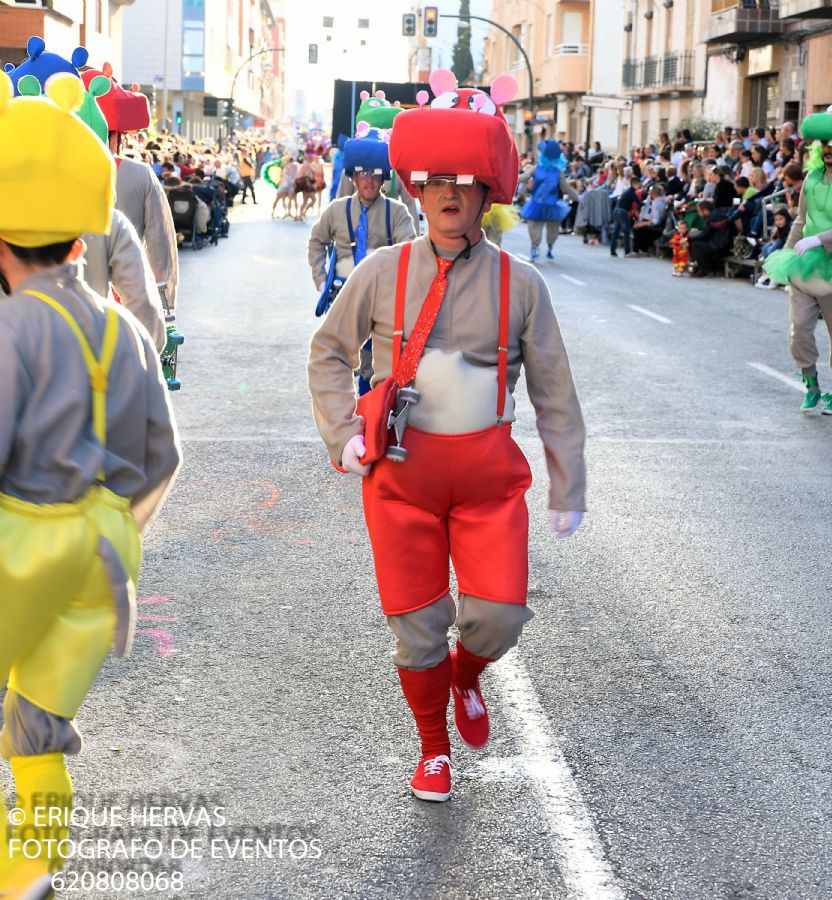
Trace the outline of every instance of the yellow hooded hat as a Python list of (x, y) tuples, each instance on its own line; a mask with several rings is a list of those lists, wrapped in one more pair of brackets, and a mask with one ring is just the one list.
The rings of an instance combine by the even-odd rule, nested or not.
[(108, 151), (92, 130), (72, 113), (82, 106), (85, 87), (80, 79), (67, 74), (54, 75), (46, 84), (46, 97), (13, 97), (12, 81), (0, 71), (0, 237), (8, 243), (29, 248), (75, 239), (83, 232), (109, 233), (114, 202), (115, 165)]

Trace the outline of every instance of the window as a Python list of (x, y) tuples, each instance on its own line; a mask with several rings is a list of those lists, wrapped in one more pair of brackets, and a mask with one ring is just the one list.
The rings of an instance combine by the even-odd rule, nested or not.
[(370, 20), (365, 18), (358, 18), (358, 29), (369, 29), (370, 25)]
[(185, 76), (202, 76), (205, 68), (204, 57), (204, 22), (186, 20), (183, 24), (183, 72)]
[(525, 37), (523, 24), (518, 24), (512, 27), (512, 34), (516, 42), (511, 42), (511, 46), (509, 49), (509, 56), (512, 65), (517, 65), (523, 60), (518, 45), (523, 46)]
[(328, 16), (323, 16), (323, 28), (334, 28), (334, 17)]
[(548, 14), (546, 18), (546, 45), (545, 50), (546, 56), (550, 56), (554, 54), (555, 40), (554, 25), (555, 19), (553, 14)]
[(582, 44), (583, 21), (583, 14), (580, 12), (565, 11), (562, 15), (561, 26), (561, 46), (577, 47)]

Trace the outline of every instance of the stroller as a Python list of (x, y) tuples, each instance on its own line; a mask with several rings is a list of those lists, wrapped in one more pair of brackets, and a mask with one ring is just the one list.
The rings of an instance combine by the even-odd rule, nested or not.
[(205, 246), (210, 240), (210, 235), (199, 235), (197, 220), (198, 209), (197, 198), (192, 189), (188, 188), (173, 188), (168, 193), (168, 199), (177, 235), (182, 235), (184, 244), (189, 244), (193, 250), (198, 250)]
[(228, 183), (222, 179), (214, 177), (209, 183), (210, 188), (213, 189), (215, 197), (215, 209), (218, 213), (218, 236), (222, 238), (227, 238), (229, 233), (230, 224), (228, 218), (228, 210), (230, 205), (229, 196), (227, 188)]

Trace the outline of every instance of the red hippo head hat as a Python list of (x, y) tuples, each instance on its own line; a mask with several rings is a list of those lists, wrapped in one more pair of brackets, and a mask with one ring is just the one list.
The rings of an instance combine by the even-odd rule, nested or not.
[(111, 88), (109, 92), (97, 98), (99, 107), (107, 122), (108, 131), (122, 133), (148, 128), (150, 123), (150, 111), (147, 97), (138, 91), (138, 85), (133, 85), (131, 90), (125, 90), (113, 76), (112, 66), (105, 62), (101, 71), (90, 69), (80, 74), (88, 90), (94, 77), (103, 75), (111, 81)]
[(515, 97), (518, 82), (510, 75), (499, 75), (490, 86), (489, 93), (476, 89), (458, 89), (456, 77), (449, 69), (438, 69), (431, 74), (429, 82), (435, 98), (427, 108), (428, 93), (422, 90), (416, 96), (421, 108), (406, 110), (394, 118), (389, 147), (390, 162), (411, 195), (418, 196), (420, 184), (432, 176), (445, 175), (468, 176), (489, 187), (488, 202), (507, 204), (512, 202), (519, 172), (518, 156), (514, 140), (500, 107)]

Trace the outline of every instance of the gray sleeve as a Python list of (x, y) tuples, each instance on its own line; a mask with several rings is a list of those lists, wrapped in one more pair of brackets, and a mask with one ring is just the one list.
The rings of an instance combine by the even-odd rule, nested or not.
[(359, 349), (371, 334), (376, 281), (374, 256), (369, 256), (355, 269), (311, 340), (308, 368), (308, 378), (315, 421), (333, 462), (340, 464), (342, 449), (355, 434), (363, 433), (363, 422), (355, 413), (355, 400), (353, 370), (359, 365)]
[(415, 198), (409, 193), (400, 181), (400, 191), (399, 198), (407, 209), (411, 219), (414, 231), (413, 236), (418, 236), (420, 227), (419, 214), (416, 204)]
[(416, 234), (411, 214), (406, 206), (403, 204), (394, 206), (395, 212), (395, 217), (392, 230), (394, 243), (400, 243), (415, 238)]
[(152, 337), (157, 351), (161, 352), (166, 342), (166, 328), (155, 277), (136, 231), (125, 216), (116, 216), (108, 239), (108, 260), (110, 281), (120, 297), (123, 305), (142, 323)]
[(181, 462), (181, 450), (169, 393), (157, 356), (146, 335), (141, 335), (146, 357), (149, 362), (147, 373), (147, 424), (144, 466), (146, 486), (134, 496), (134, 511), (142, 529), (161, 505)]
[(347, 196), (350, 196), (355, 190), (352, 180), (345, 172), (342, 172), (337, 191), (336, 199)]
[(25, 394), (25, 374), (18, 354), (16, 337), (6, 323), (0, 323), (0, 479), (1, 481), (10, 457), (16, 429), (22, 410)]
[(521, 337), (521, 347), (528, 394), (536, 413), (537, 430), (543, 443), (550, 483), (549, 509), (584, 511), (586, 476), (584, 458), (585, 427), (564, 344), (547, 287), (538, 273), (529, 288), (526, 317)]
[(832, 254), (832, 230), (828, 230), (830, 231), (823, 232), (817, 235), (820, 240), (823, 247), (826, 253)]
[(334, 239), (330, 225), (332, 205), (330, 205), (322, 214), (311, 230), (308, 243), (308, 262), (311, 268), (313, 281), (316, 288), (325, 281), (327, 276), (326, 269), (327, 249)]
[(580, 198), (577, 192), (569, 184), (563, 172), (561, 172), (560, 177), (559, 186), (563, 194), (569, 197), (571, 200), (576, 201)]
[(803, 236), (803, 232), (806, 220), (807, 209), (806, 208), (806, 194), (805, 190), (801, 190), (798, 205), (798, 214), (792, 225), (784, 247), (786, 249), (793, 249), (795, 245)]
[(170, 308), (175, 310), (179, 275), (178, 247), (172, 215), (166, 193), (150, 169), (149, 172), (148, 187), (145, 197), (145, 227), (144, 240), (151, 269), (157, 282), (167, 284), (167, 297)]

